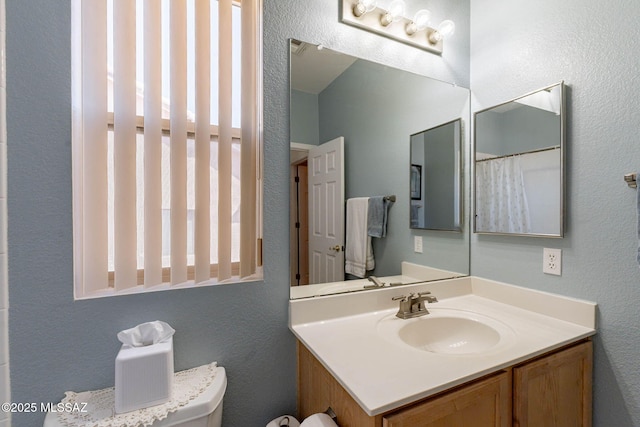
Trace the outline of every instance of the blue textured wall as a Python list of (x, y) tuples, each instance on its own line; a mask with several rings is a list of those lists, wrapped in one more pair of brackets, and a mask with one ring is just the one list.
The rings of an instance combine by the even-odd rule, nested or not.
[[(229, 427), (260, 426), (282, 413), (295, 411), (295, 349), (293, 336), (287, 329), (289, 287), (288, 256), (288, 172), (289, 130), (288, 37), (322, 43), (334, 49), (468, 86), (469, 26), (469, 0), (427, 2), (444, 17), (454, 18), (461, 28), (441, 58), (338, 23), (338, 1), (264, 0), (264, 226), (265, 282), (232, 285), (73, 302), (72, 279), (70, 5), (68, 1), (27, 0), (7, 2), (7, 95), (8, 151), (10, 346), (12, 399), (17, 402), (55, 402), (62, 398), (64, 390), (96, 389), (113, 385), (114, 361), (119, 345), (116, 332), (146, 320), (163, 319), (175, 327), (175, 368), (183, 369), (216, 360), (228, 370), (229, 384), (225, 398), (224, 425)], [(15, 415), (14, 426), (42, 426), (43, 414)]]
[[(638, 320), (638, 302), (640, 298), (640, 272), (635, 259), (638, 243), (636, 231), (636, 191), (627, 187), (623, 180), (623, 174), (640, 170), (638, 134), (640, 119), (639, 51), (638, 26), (640, 19), (640, 2), (629, 0), (604, 3), (593, 0), (538, 0), (534, 2), (519, 0), (485, 0), (471, 3), (471, 87), (475, 102), (472, 111), (483, 109), (564, 79), (569, 87), (567, 101), (567, 234), (563, 240), (488, 236), (472, 236), (472, 274), (552, 292), (595, 301), (599, 304), (599, 327), (595, 342), (594, 427), (640, 426), (640, 330)], [(550, 276), (542, 274), (542, 247), (562, 248), (562, 277)]]
[(291, 105), (295, 108), (291, 108), (291, 116), (290, 120), (291, 126), (291, 142), (315, 145), (319, 145), (318, 100), (318, 95), (307, 93), (301, 91), (291, 90)]

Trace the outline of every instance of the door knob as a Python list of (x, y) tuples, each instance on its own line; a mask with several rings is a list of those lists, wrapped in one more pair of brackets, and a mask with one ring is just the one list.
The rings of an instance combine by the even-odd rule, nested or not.
[(345, 250), (343, 249), (345, 248), (340, 245), (336, 245), (332, 247), (330, 247), (330, 250), (337, 251), (335, 252), (340, 252), (341, 250)]

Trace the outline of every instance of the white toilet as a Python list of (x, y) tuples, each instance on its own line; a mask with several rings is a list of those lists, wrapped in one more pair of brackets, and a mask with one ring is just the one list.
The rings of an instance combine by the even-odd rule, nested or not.
[[(175, 412), (168, 414), (167, 418), (153, 423), (151, 427), (221, 427), (222, 421), (223, 399), (227, 384), (226, 372), (224, 368), (218, 367), (213, 381), (208, 388), (204, 391), (196, 398)], [(55, 413), (48, 413), (44, 422), (44, 427), (63, 427)]]

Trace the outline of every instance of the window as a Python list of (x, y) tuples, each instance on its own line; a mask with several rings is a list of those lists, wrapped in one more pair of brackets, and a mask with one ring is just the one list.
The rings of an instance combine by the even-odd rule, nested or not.
[(211, 284), (261, 279), (261, 151), (260, 0), (73, 0), (73, 114), (74, 268), (75, 298), (82, 298)]

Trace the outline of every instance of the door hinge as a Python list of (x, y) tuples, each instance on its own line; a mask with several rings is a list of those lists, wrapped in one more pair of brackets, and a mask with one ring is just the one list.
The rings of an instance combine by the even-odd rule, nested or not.
[(295, 177), (295, 182), (298, 183), (300, 182), (300, 177), (298, 176)]
[(299, 229), (300, 227), (301, 229), (301, 224), (300, 222), (296, 222), (295, 224), (295, 228)]
[(257, 242), (257, 265), (261, 267), (263, 264), (263, 239), (258, 237)]
[(295, 278), (296, 280), (300, 280), (301, 279), (301, 275), (300, 274), (296, 274)]

